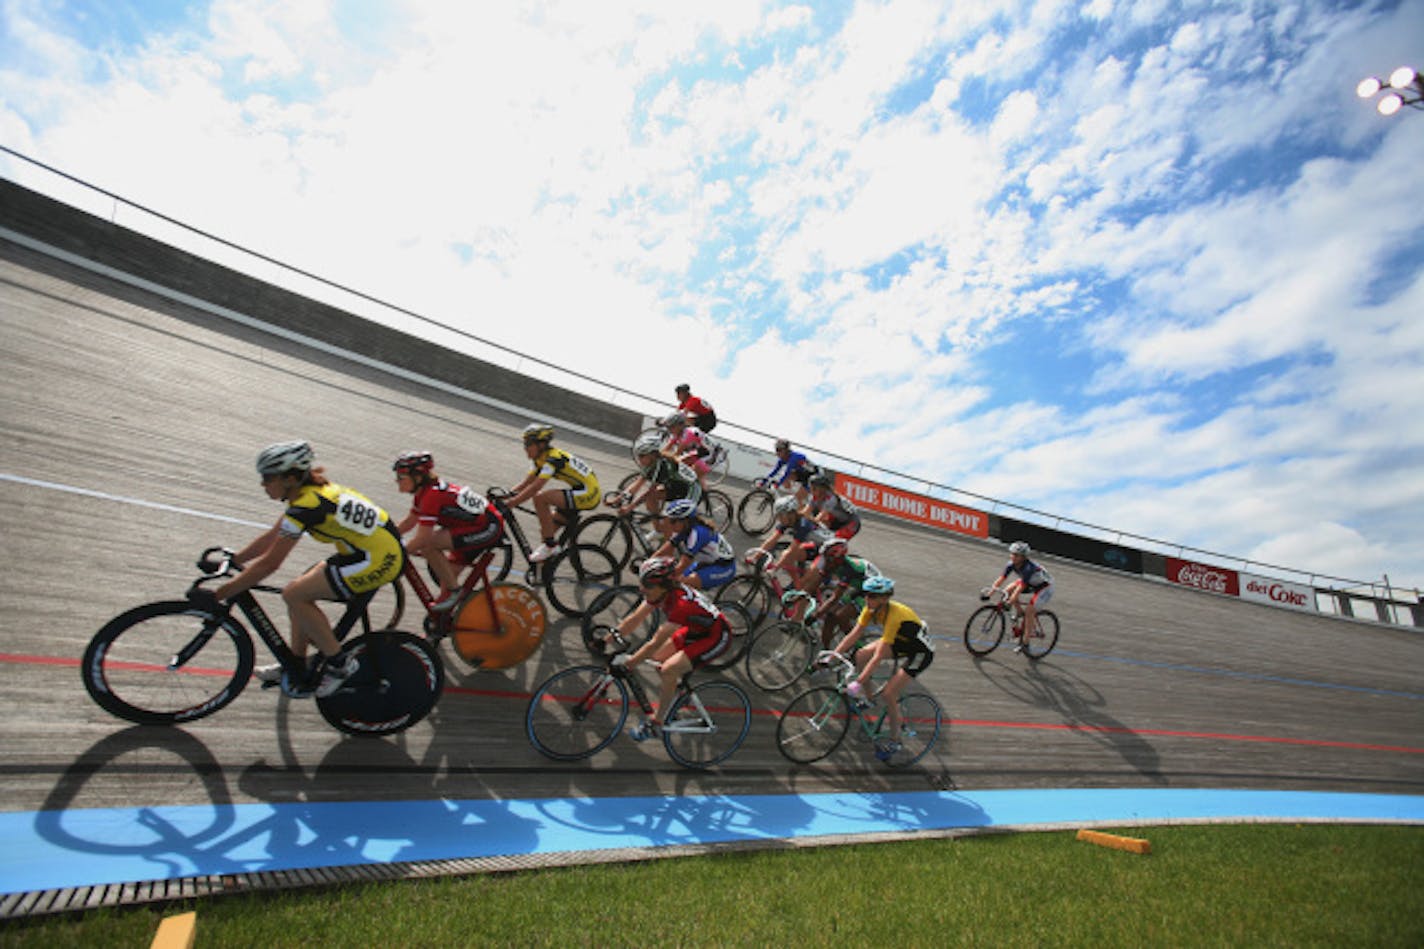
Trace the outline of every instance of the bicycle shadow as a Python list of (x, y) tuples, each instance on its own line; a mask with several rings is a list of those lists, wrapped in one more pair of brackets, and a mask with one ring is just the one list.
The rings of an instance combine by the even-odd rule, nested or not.
[(975, 657), (972, 664), (985, 680), (1016, 701), (1053, 713), (1069, 729), (1114, 752), (1142, 776), (1161, 786), (1168, 782), (1161, 770), (1161, 757), (1155, 746), (1140, 734), (1107, 712), (1107, 698), (1092, 683), (1049, 658), (1017, 664), (1001, 662), (992, 657)]

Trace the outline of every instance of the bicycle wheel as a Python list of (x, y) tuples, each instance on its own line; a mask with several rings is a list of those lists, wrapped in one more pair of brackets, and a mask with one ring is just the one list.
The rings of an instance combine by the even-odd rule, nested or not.
[(632, 535), (632, 527), (629, 519), (610, 514), (599, 514), (581, 521), (573, 536), (571, 546), (590, 545), (599, 547), (608, 552), (620, 570), (627, 569), (638, 547)]
[(964, 634), (964, 642), (967, 649), (973, 655), (982, 656), (992, 652), (999, 644), (1005, 629), (1005, 617), (1003, 611), (996, 606), (983, 606), (973, 613), (966, 624)]
[(741, 689), (726, 681), (711, 680), (697, 684), (676, 699), (671, 706), (662, 730), (664, 746), (672, 759), (685, 767), (707, 768), (724, 761), (741, 746), (749, 730), (751, 718), (750, 701)]
[(535, 592), (522, 584), (495, 582), (488, 587), (475, 590), (458, 609), (450, 636), (452, 648), (461, 659), (475, 668), (488, 670), (509, 668), (523, 661), (541, 645), (547, 627), (547, 613)]
[(542, 579), (550, 604), (559, 612), (567, 616), (578, 618), (583, 616), (588, 607), (599, 594), (619, 583), (620, 576), (618, 564), (608, 552), (599, 547), (591, 545), (573, 545), (545, 562), (542, 572)]
[(714, 527), (720, 533), (725, 533), (732, 523), (734, 514), (734, 507), (730, 497), (723, 491), (716, 489), (708, 489), (703, 492), (700, 502), (701, 513)]
[(736, 509), (736, 517), (738, 525), (743, 532), (751, 536), (760, 536), (770, 530), (774, 521), (774, 511), (773, 507), (775, 499), (772, 492), (764, 488), (755, 488), (742, 498)]
[(435, 705), (443, 691), (444, 668), (435, 647), (420, 637), (398, 630), (385, 630), (355, 638), (345, 645), (344, 652), (358, 657), (361, 666), (335, 693), (315, 700), (319, 710), (328, 723), (339, 730), (356, 736), (382, 736), (402, 731), (421, 721)]
[(374, 592), (367, 608), (367, 613), (372, 629), (388, 629), (397, 627), (403, 617), (407, 596), (404, 581), (398, 576), (395, 581), (384, 584)]
[(573, 667), (554, 674), (538, 687), (531, 698), (526, 715), (526, 730), (530, 741), (539, 752), (552, 759), (568, 761), (586, 758), (605, 748), (621, 731), (627, 718), (629, 699), (626, 685), (601, 667), (586, 665)]
[(773, 608), (773, 595), (770, 588), (759, 574), (742, 574), (729, 581), (716, 591), (714, 601), (719, 607), (733, 602), (747, 612), (754, 632), (759, 629), (772, 619), (775, 613), (779, 613), (779, 603)]
[[(593, 599), (580, 622), (580, 632), (585, 645), (596, 658), (604, 655), (600, 638), (607, 631), (611, 631), (643, 602), (641, 590), (637, 585), (628, 584), (610, 587)], [(649, 639), (661, 621), (661, 611), (655, 609), (628, 639), (633, 648), (641, 645)]]
[(918, 761), (930, 751), (939, 736), (942, 722), (942, 709), (938, 701), (928, 694), (917, 692), (900, 696), (898, 701), (902, 722), (900, 741), (901, 747), (885, 763), (890, 767), (905, 767)]
[(852, 715), (844, 698), (835, 687), (823, 686), (805, 691), (791, 700), (778, 719), (777, 730), (777, 747), (786, 758), (796, 763), (810, 763), (820, 760), (833, 752), (845, 737)]
[(254, 667), (254, 648), (247, 630), (229, 614), (217, 618), (186, 601), (169, 601), (142, 605), (113, 618), (95, 634), (85, 650), (81, 666), (84, 684), (94, 702), (115, 716), (140, 724), (178, 724), (211, 715), (233, 701), (244, 690)]
[(1056, 644), (1059, 634), (1059, 623), (1055, 614), (1050, 611), (1038, 611), (1036, 615), (1036, 630), (1023, 640), (1024, 654), (1031, 659), (1037, 660), (1050, 653)]
[(809, 670), (820, 647), (819, 639), (800, 623), (793, 621), (781, 621), (764, 628), (755, 634), (746, 651), (746, 669), (749, 680), (764, 691), (779, 691), (791, 685)]
[(744, 654), (749, 644), (754, 627), (748, 614), (736, 603), (725, 603), (717, 605), (728, 621), (731, 628), (731, 637), (728, 645), (721, 655), (704, 664), (703, 668), (710, 671), (722, 670), (733, 666)]

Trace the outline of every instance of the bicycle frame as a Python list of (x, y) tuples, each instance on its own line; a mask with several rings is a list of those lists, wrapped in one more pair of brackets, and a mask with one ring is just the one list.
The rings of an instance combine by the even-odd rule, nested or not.
[[(407, 558), (403, 576), (427, 612), (426, 626), (428, 632), (447, 633), (460, 606), (450, 610), (436, 611), (432, 609), (435, 597), (411, 558)], [(459, 604), (463, 605), (481, 582), (485, 583), (481, 589), (490, 607), (491, 615), (498, 617), (488, 579), (488, 567), (494, 556), (493, 550), (484, 552), (471, 566), (470, 572), (459, 588)]]
[[(287, 672), (289, 681), (299, 684), (306, 678), (308, 671), (305, 661), (297, 657), (255, 597), (254, 592), (275, 593), (280, 594), (281, 590), (272, 586), (258, 585), (237, 595), (232, 602), (238, 607), (262, 640)], [(361, 594), (347, 602), (343, 615), (333, 627), (333, 632), (338, 642), (343, 642), (358, 620), (362, 623), (363, 635), (372, 632), (366, 608), (374, 592)], [(218, 625), (205, 623), (202, 631), (175, 659), (175, 669), (195, 653), (218, 630)]]

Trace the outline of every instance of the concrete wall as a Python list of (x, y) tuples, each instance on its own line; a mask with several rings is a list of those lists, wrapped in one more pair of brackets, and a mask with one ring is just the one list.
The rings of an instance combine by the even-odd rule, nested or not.
[(454, 351), (280, 288), (176, 248), (24, 188), (0, 178), (0, 225), (78, 256), (328, 344), (495, 399), (575, 423), (589, 429), (631, 439), (643, 427), (641, 415)]

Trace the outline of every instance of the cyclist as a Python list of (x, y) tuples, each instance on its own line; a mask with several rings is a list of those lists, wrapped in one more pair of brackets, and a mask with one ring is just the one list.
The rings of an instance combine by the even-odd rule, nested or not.
[[(512, 508), (532, 498), (539, 521), (543, 543), (530, 553), (530, 562), (540, 562), (558, 553), (557, 531), (575, 512), (596, 509), (601, 496), (598, 480), (591, 468), (579, 458), (551, 445), (555, 432), (553, 425), (536, 422), (526, 426), (522, 434), (525, 453), (533, 463), (533, 468), (519, 484), (510, 489), (510, 496), (506, 503)], [(561, 486), (545, 488), (551, 479), (559, 481)]]
[(709, 459), (712, 453), (712, 447), (708, 445), (704, 432), (695, 427), (688, 427), (685, 414), (678, 410), (662, 420), (662, 425), (670, 435), (663, 451), (681, 463), (685, 464), (695, 472), (700, 483), (705, 489), (705, 477), (710, 468)]
[(817, 552), (822, 544), (832, 536), (829, 531), (803, 515), (795, 499), (787, 495), (777, 499), (773, 506), (775, 520), (772, 530), (760, 545), (748, 551), (744, 558), (749, 564), (770, 552), (783, 535), (790, 535), (791, 542), (775, 564), (773, 568), (785, 570), (798, 585), (802, 578), (802, 564)]
[[(251, 588), (278, 569), (304, 533), (337, 547), (337, 553), (287, 584), (282, 592), (290, 617), (292, 653), (304, 659), (310, 643), (324, 659), (322, 677), (315, 690), (316, 697), (330, 696), (360, 665), (355, 656), (343, 655), (330, 623), (316, 601), (327, 600), (345, 601), (396, 580), (405, 566), (405, 553), (397, 530), (385, 511), (358, 492), (328, 481), (321, 467), (313, 467), (314, 452), (306, 440), (271, 444), (260, 452), (255, 463), (268, 497), (288, 505), (275, 524), (233, 556), (233, 563), (246, 569), (201, 598), (211, 607)], [(278, 663), (253, 670), (259, 681), (280, 682), (283, 670)]]
[(692, 424), (698, 429), (705, 433), (710, 433), (717, 424), (716, 414), (711, 404), (700, 398), (691, 394), (690, 386), (684, 383), (679, 385), (674, 389), (678, 400), (678, 410), (691, 420)]
[(790, 442), (782, 437), (774, 442), (774, 451), (778, 459), (777, 463), (767, 475), (755, 482), (759, 488), (774, 484), (777, 488), (783, 486), (788, 479), (796, 481), (795, 493), (798, 505), (805, 505), (807, 497), (806, 483), (811, 475), (819, 470), (803, 453), (793, 451)]
[(846, 696), (853, 701), (864, 703), (867, 685), (874, 670), (887, 658), (906, 658), (906, 663), (893, 674), (880, 694), (887, 707), (890, 726), (889, 735), (876, 741), (876, 757), (885, 762), (900, 749), (902, 719), (897, 699), (909, 681), (920, 675), (933, 661), (934, 648), (925, 625), (910, 608), (890, 598), (894, 591), (894, 581), (887, 577), (874, 575), (864, 581), (865, 604), (855, 625), (835, 649), (843, 655), (853, 649), (864, 631), (879, 629), (882, 634), (879, 640), (855, 651), (853, 657), (860, 674), (846, 686)]
[(802, 589), (810, 591), (835, 590), (837, 600), (821, 610), (822, 621), (821, 634), (823, 648), (829, 649), (835, 636), (848, 630), (864, 606), (864, 584), (867, 579), (880, 575), (879, 570), (865, 558), (849, 556), (847, 539), (833, 536), (820, 546), (818, 556), (806, 570), (801, 585)]
[[(1036, 613), (1038, 608), (1047, 604), (1053, 596), (1052, 578), (1042, 566), (1028, 559), (1031, 552), (1029, 545), (1022, 541), (1015, 541), (1009, 545), (1010, 560), (999, 577), (995, 579), (991, 586), (980, 591), (980, 600), (988, 600), (992, 592), (1008, 581), (1004, 588), (1004, 601), (1016, 604), (1018, 596), (1028, 592), (1029, 598), (1022, 606), (1022, 619), (1014, 625), (1015, 652), (1022, 652), (1024, 630), (1036, 630)], [(1008, 580), (1012, 573), (1017, 575), (1015, 579)]]
[(633, 449), (639, 469), (639, 476), (629, 487), (618, 510), (621, 515), (628, 515), (640, 502), (645, 501), (648, 510), (657, 515), (665, 503), (686, 498), (696, 505), (701, 499), (701, 486), (696, 475), (689, 467), (664, 453), (660, 436), (654, 433), (638, 437)]
[(660, 663), (660, 692), (657, 710), (653, 719), (646, 719), (628, 732), (635, 741), (642, 741), (657, 735), (662, 724), (662, 716), (671, 703), (679, 681), (690, 672), (722, 654), (731, 644), (731, 629), (725, 617), (703, 593), (678, 582), (675, 565), (671, 559), (653, 557), (644, 562), (639, 571), (639, 582), (644, 601), (619, 623), (616, 631), (626, 639), (656, 608), (662, 611), (664, 619), (647, 642), (632, 653), (621, 653), (612, 659), (614, 667), (629, 669), (651, 657)]
[(833, 490), (834, 479), (822, 470), (809, 475), (807, 482), (811, 496), (805, 513), (814, 520), (824, 525), (837, 536), (849, 540), (861, 530), (861, 518), (853, 504)]
[(425, 557), (442, 588), (431, 609), (446, 610), (454, 607), (459, 597), (458, 574), (482, 554), (500, 543), (505, 535), (504, 519), (482, 494), (439, 478), (434, 471), (432, 454), (424, 451), (405, 451), (392, 464), (399, 491), (413, 495), (411, 511), (395, 527), (403, 535), (416, 530), (405, 542), (408, 555)]
[(713, 528), (698, 516), (696, 506), (693, 502), (683, 499), (669, 502), (662, 511), (659, 529), (668, 539), (651, 555), (656, 558), (673, 558), (677, 561), (674, 574), (686, 585), (696, 589), (711, 590), (726, 584), (736, 575), (735, 553), (730, 543)]

